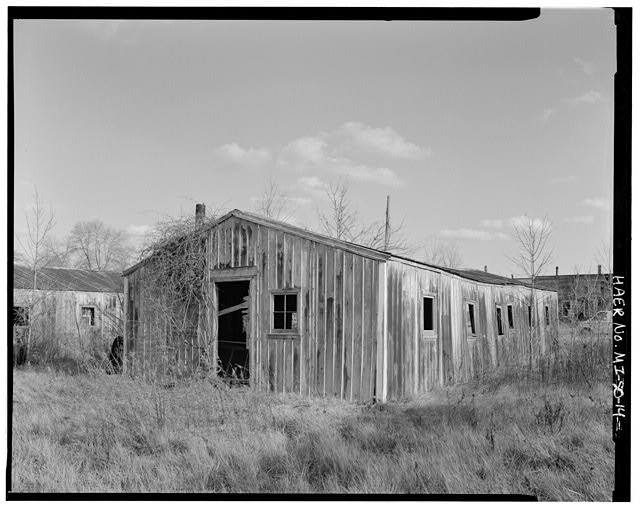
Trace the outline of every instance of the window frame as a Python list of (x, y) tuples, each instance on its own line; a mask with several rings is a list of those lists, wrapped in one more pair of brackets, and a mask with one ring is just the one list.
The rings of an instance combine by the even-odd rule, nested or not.
[[(422, 337), (428, 339), (436, 339), (438, 334), (438, 311), (437, 294), (430, 292), (422, 292), (422, 314), (421, 318), (422, 322)], [(424, 319), (424, 309), (425, 311), (424, 303), (427, 298), (432, 300), (432, 318), (433, 330), (425, 330), (424, 328), (425, 324)]]
[(507, 304), (507, 326), (508, 331), (515, 329), (515, 323), (513, 309), (513, 304)]
[[(300, 289), (274, 289), (270, 291), (270, 321), (268, 337), (273, 338), (299, 338), (300, 334)], [(296, 328), (288, 329), (277, 329), (274, 327), (275, 309), (275, 297), (280, 295), (296, 295)], [(282, 313), (286, 314), (286, 310)], [(286, 324), (286, 316), (285, 318), (285, 326)], [(285, 299), (285, 306), (286, 304), (286, 297)]]
[[(95, 327), (96, 325), (96, 306), (94, 305), (80, 305), (80, 318), (82, 322), (86, 322), (89, 327)], [(84, 309), (88, 309), (92, 310), (91, 318), (90, 319), (84, 316), (83, 313)]]
[[(505, 334), (504, 318), (504, 314), (502, 305), (496, 304), (495, 307), (495, 316), (497, 325), (496, 330), (498, 336), (504, 336)], [(499, 314), (500, 318), (497, 318)]]
[[(476, 309), (478, 305), (477, 301), (469, 300), (465, 300), (465, 310), (466, 314), (465, 321), (466, 334), (468, 339), (476, 339), (478, 335), (477, 324), (477, 313)], [(469, 311), (469, 306), (473, 306), (473, 319), (471, 319), (471, 315)]]

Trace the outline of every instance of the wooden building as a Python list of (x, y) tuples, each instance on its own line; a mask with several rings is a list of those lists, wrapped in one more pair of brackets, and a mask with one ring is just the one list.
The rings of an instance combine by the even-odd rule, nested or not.
[(214, 360), (223, 372), (240, 372), (256, 389), (335, 397), (349, 400), (392, 399), (415, 396), (440, 384), (461, 382), (504, 365), (529, 361), (529, 335), (535, 358), (546, 352), (557, 332), (557, 293), (538, 289), (531, 308), (529, 290), (515, 281), (483, 272), (445, 269), (332, 238), (236, 209), (199, 230), (204, 271), (202, 298), (187, 313), (191, 319), (191, 332), (176, 339), (166, 316), (153, 305), (162, 293), (144, 295), (149, 273), (155, 271), (152, 257), (124, 271), (126, 308), (125, 367), (132, 375), (165, 375), (168, 367), (177, 363), (190, 372)]
[[(602, 272), (602, 266), (598, 264), (597, 273), (585, 273), (559, 274), (559, 267), (555, 267), (555, 275), (541, 275), (536, 278), (535, 285), (557, 291), (559, 304), (559, 317), (561, 321), (571, 322), (576, 320), (581, 321), (593, 317), (599, 312), (612, 311), (612, 287), (610, 279), (610, 274)], [(530, 284), (530, 279), (520, 277), (519, 281), (525, 284)]]
[(29, 268), (14, 264), (13, 269), (13, 326), (14, 344), (26, 341), (26, 332), (31, 328), (32, 340), (45, 340), (55, 345), (57, 349), (73, 355), (83, 350), (101, 349), (108, 350), (117, 335), (122, 335), (123, 307), (124, 292), (122, 274), (117, 272), (100, 272), (76, 269), (58, 268), (42, 268), (37, 271), (35, 291), (33, 271)]

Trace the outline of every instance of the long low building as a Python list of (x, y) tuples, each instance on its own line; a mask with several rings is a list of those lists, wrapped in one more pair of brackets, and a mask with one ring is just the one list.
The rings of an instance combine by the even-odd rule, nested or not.
[[(191, 371), (216, 364), (222, 374), (240, 377), (258, 389), (355, 400), (379, 399), (384, 400), (415, 396), (439, 385), (466, 381), (502, 366), (526, 362), (547, 352), (557, 334), (557, 292), (550, 290), (531, 290), (514, 280), (479, 271), (446, 269), (318, 234), (288, 224), (237, 210), (195, 230), (202, 285), (197, 302), (193, 300), (183, 314), (191, 324), (178, 330), (161, 302), (174, 287), (156, 283), (162, 255), (151, 256), (125, 271), (125, 369), (132, 374), (153, 377)], [(175, 281), (175, 265), (170, 274)]]
[(13, 264), (13, 326), (14, 344), (24, 343), (30, 329), (32, 342), (43, 341), (66, 353), (75, 355), (83, 351), (101, 351), (108, 350), (116, 336), (122, 335), (123, 321), (123, 303), (124, 295), (122, 274), (118, 272), (103, 272), (63, 268), (43, 268), (37, 270), (34, 284), (34, 272), (29, 268)]

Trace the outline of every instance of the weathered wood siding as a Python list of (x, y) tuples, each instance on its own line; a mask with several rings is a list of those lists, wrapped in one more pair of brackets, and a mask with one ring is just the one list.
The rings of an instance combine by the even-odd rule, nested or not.
[[(294, 392), (306, 395), (333, 396), (350, 400), (370, 399), (374, 393), (377, 352), (378, 284), (379, 261), (358, 254), (338, 246), (328, 245), (275, 228), (232, 217), (211, 229), (208, 241), (208, 261), (212, 294), (216, 279), (221, 280), (234, 274), (251, 280), (255, 288), (252, 292), (250, 335), (248, 341), (251, 362), (250, 375), (252, 385), (275, 392)], [(280, 334), (272, 329), (272, 293), (281, 290), (294, 290), (298, 295), (298, 329), (296, 333)], [(214, 303), (208, 318), (215, 323), (216, 311)], [(256, 268), (254, 273), (247, 268)], [(214, 328), (213, 339), (217, 336)]]
[[(525, 363), (529, 359), (528, 288), (520, 286), (484, 284), (436, 268), (385, 256), (338, 241), (322, 240), (311, 234), (232, 214), (202, 233), (206, 280), (204, 302), (190, 308), (187, 317), (190, 327), (177, 336), (165, 315), (157, 311), (154, 301), (161, 301), (162, 294), (144, 296), (144, 272), (153, 266), (144, 264), (126, 275), (128, 327), (127, 362), (131, 371), (149, 377), (170, 371), (188, 374), (204, 364), (215, 365), (217, 358), (217, 283), (234, 280), (249, 280), (249, 317), (247, 333), (250, 383), (254, 388), (282, 393), (291, 392), (309, 396), (333, 396), (348, 400), (395, 399), (419, 395), (439, 385), (468, 381), (498, 368)], [(534, 358), (550, 350), (553, 340), (557, 338), (557, 293), (537, 289), (532, 312)], [(297, 330), (284, 332), (273, 329), (273, 294), (279, 290), (297, 293)], [(433, 298), (434, 330), (424, 330), (423, 298)], [(475, 333), (471, 334), (467, 325), (467, 306), (470, 302), (475, 305)], [(496, 307), (502, 311), (503, 334), (498, 332)], [(513, 310), (513, 329), (508, 326), (508, 306)], [(545, 306), (549, 307), (550, 325), (545, 324)]]
[[(34, 291), (22, 289), (13, 289), (13, 306), (28, 306), (33, 297), (34, 304), (31, 316), (33, 340), (42, 339), (55, 343), (57, 349), (62, 350), (71, 355), (77, 355), (81, 352), (100, 351), (107, 351), (115, 337), (122, 334), (123, 310), (123, 293), (40, 290)], [(81, 309), (84, 305), (95, 309), (93, 326), (85, 319), (81, 318)], [(14, 327), (14, 334), (23, 335), (19, 327)]]
[[(387, 307), (386, 338), (387, 359), (385, 387), (389, 398), (411, 397), (432, 389), (435, 385), (465, 382), (503, 366), (513, 366), (527, 362), (529, 357), (528, 289), (521, 286), (501, 286), (476, 282), (451, 274), (409, 263), (389, 260), (386, 267), (387, 277), (386, 303)], [(553, 339), (557, 336), (557, 296), (555, 292), (536, 290), (533, 319), (533, 355), (535, 359), (549, 350)], [(434, 312), (435, 330), (431, 333), (423, 331), (423, 300), (425, 296), (434, 297)], [(467, 306), (470, 302), (475, 305), (475, 334), (469, 333), (467, 323)], [(498, 333), (496, 307), (502, 310), (503, 334)], [(512, 305), (514, 327), (509, 329), (507, 305)], [(550, 324), (545, 323), (545, 306), (549, 306)]]

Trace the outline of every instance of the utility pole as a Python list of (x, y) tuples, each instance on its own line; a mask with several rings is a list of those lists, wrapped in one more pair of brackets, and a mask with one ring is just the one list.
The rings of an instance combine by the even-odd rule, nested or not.
[(389, 242), (390, 224), (389, 216), (390, 210), (390, 197), (391, 196), (387, 195), (386, 207), (385, 230), (384, 250), (387, 251), (388, 249)]

